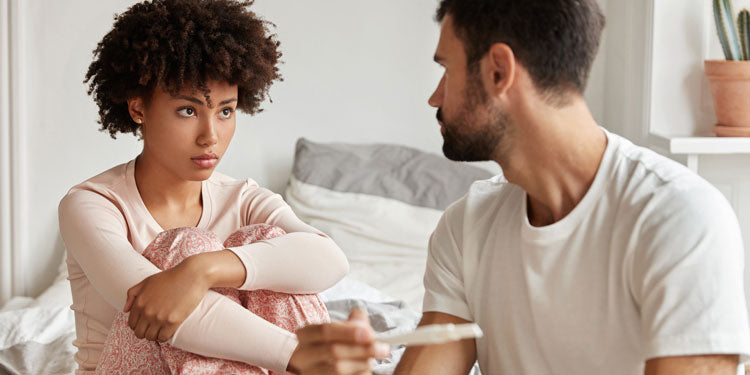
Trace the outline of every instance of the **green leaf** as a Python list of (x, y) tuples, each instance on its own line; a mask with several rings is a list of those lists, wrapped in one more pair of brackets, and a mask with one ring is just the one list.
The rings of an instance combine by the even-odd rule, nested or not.
[(734, 22), (733, 11), (731, 0), (713, 0), (713, 4), (716, 27), (718, 36), (721, 43), (724, 54), (727, 60), (740, 60), (742, 56), (739, 40), (737, 33), (737, 29)]
[(739, 13), (737, 23), (739, 31), (739, 36), (742, 55), (742, 60), (750, 60), (750, 12), (746, 9), (744, 9)]

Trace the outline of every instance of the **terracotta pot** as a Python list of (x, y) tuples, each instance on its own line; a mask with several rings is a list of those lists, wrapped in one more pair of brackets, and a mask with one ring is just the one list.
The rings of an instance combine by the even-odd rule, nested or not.
[(750, 61), (706, 60), (705, 65), (705, 73), (709, 80), (716, 116), (719, 123), (712, 129), (718, 136), (750, 136)]

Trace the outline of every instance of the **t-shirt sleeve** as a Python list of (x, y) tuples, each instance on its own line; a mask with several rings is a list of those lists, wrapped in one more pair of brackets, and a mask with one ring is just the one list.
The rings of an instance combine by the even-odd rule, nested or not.
[(441, 218), (429, 241), (426, 269), (424, 278), (425, 294), (423, 305), (423, 312), (439, 312), (449, 314), (469, 321), (473, 320), (465, 295), (462, 252), (463, 239), (464, 215), (465, 200), (460, 200), (448, 208)]
[(668, 194), (656, 193), (644, 212), (642, 227), (634, 232), (638, 238), (632, 265), (632, 289), (634, 298), (639, 305), (642, 319), (643, 346), (646, 358), (682, 355), (721, 354), (741, 354), (744, 358), (750, 351), (750, 333), (743, 284), (744, 250), (738, 222), (729, 204), (719, 192), (711, 187), (685, 190), (674, 189)]
[[(68, 252), (79, 264), (91, 284), (106, 301), (119, 311), (123, 309), (129, 288), (160, 270), (135, 250), (129, 242), (126, 223), (121, 213), (115, 205), (103, 196), (91, 191), (81, 190), (68, 194), (61, 202), (59, 208), (59, 218), (61, 234)], [(175, 347), (206, 356), (235, 360), (271, 369), (283, 374), (297, 342), (295, 336), (255, 315), (229, 299), (210, 290), (196, 308), (180, 326), (169, 342)]]
[(264, 289), (293, 294), (310, 293), (318, 293), (331, 287), (348, 273), (349, 265), (344, 253), (332, 239), (317, 229), (305, 223), (296, 216), (289, 205), (278, 195), (269, 190), (250, 185), (243, 197), (243, 215), (246, 225), (262, 223), (278, 226), (285, 231), (286, 235), (242, 246), (230, 248), (241, 260), (246, 270), (246, 279), (239, 289), (244, 290)]

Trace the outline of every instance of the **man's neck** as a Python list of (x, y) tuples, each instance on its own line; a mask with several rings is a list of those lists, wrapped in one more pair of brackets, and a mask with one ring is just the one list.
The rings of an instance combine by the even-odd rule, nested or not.
[(148, 209), (163, 208), (179, 211), (187, 210), (201, 204), (201, 181), (188, 181), (180, 178), (154, 160), (150, 158), (145, 149), (142, 154), (137, 157), (135, 168), (135, 179), (138, 190), (145, 205)]
[(579, 98), (573, 103), (561, 109), (548, 108), (525, 111), (529, 116), (517, 119), (517, 128), (513, 138), (512, 155), (506, 160), (498, 160), (508, 181), (522, 187), (528, 193), (528, 215), (530, 223), (535, 226), (544, 226), (557, 222), (569, 214), (583, 198), (591, 186), (597, 173), (607, 145), (607, 135), (600, 129), (590, 113), (583, 99)]

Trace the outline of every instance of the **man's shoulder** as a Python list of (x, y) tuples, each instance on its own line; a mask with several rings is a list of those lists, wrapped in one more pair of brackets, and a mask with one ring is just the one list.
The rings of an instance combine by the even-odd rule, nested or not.
[(719, 190), (707, 181), (681, 164), (651, 150), (623, 141), (617, 151), (616, 166), (612, 183), (617, 184), (612, 191), (620, 191), (620, 208), (633, 207), (641, 216), (660, 217), (665, 219), (669, 216), (689, 219), (694, 223), (703, 223), (702, 218), (711, 221), (711, 214), (726, 217), (733, 214), (731, 207)]
[(460, 199), (449, 206), (446, 210), (446, 216), (459, 216), (462, 218), (470, 218), (473, 220), (488, 216), (482, 214), (490, 210), (495, 210), (500, 206), (502, 202), (519, 197), (518, 194), (522, 194), (523, 190), (519, 187), (508, 182), (502, 174), (500, 174), (488, 179), (475, 181), (470, 187), (468, 192)]

